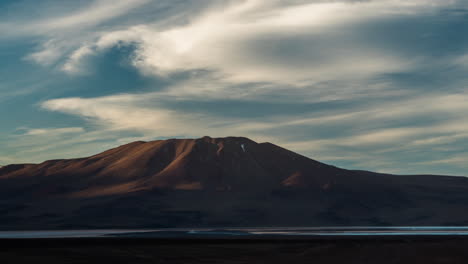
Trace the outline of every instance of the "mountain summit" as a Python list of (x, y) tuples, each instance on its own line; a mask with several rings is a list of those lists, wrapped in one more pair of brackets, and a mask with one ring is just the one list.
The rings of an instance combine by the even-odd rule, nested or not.
[(413, 225), (468, 224), (468, 214), (460, 213), (468, 198), (468, 179), (461, 177), (439, 176), (400, 176), (342, 169), (313, 160), (270, 143), (258, 143), (243, 137), (210, 138), (204, 137), (197, 139), (172, 139), (147, 142), (139, 141), (124, 145), (87, 158), (47, 161), (40, 164), (9, 165), (0, 168), (0, 229), (46, 228), (164, 227), (207, 226), (342, 225)]
[[(124, 145), (87, 158), (47, 161), (40, 164), (11, 165), (0, 169), (0, 179), (35, 179), (46, 186), (49, 193), (77, 196), (93, 196), (128, 193), (136, 191), (156, 189), (191, 190), (244, 191), (250, 189), (254, 191), (287, 187), (330, 188), (339, 177), (350, 172), (315, 161), (270, 143), (257, 143), (247, 138), (239, 137), (216, 138), (204, 137), (197, 139), (172, 139), (147, 142), (139, 141)], [(46, 190), (41, 194), (47, 194)]]

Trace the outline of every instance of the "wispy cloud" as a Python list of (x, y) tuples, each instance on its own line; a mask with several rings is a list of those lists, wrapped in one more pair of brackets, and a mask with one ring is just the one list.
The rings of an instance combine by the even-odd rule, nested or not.
[[(127, 14), (134, 9), (140, 8), (151, 1), (145, 0), (119, 0), (115, 1), (103, 0), (94, 0), (90, 4), (72, 11), (64, 10), (62, 14), (56, 11), (43, 11), (49, 14), (47, 16), (26, 21), (16, 21), (4, 24), (6, 36), (31, 36), (40, 37), (42, 43), (36, 52), (29, 54), (26, 58), (43, 65), (51, 65), (67, 56), (71, 59), (78, 57), (80, 52), (84, 50), (83, 43), (85, 43), (96, 34), (97, 27), (116, 18)], [(61, 68), (65, 71), (73, 74), (77, 72), (65, 63)]]
[(81, 127), (66, 127), (64, 128), (49, 128), (31, 129), (27, 129), (23, 135), (33, 136), (42, 135), (52, 136), (64, 134), (75, 133), (81, 133), (85, 130)]
[[(150, 25), (139, 25), (118, 31), (104, 32), (92, 42), (92, 50), (101, 51), (116, 45), (136, 45), (133, 64), (145, 74), (166, 75), (176, 72), (203, 69), (216, 71), (230, 81), (291, 83), (330, 80), (338, 77), (357, 78), (385, 72), (401, 71), (417, 62), (389, 50), (383, 50), (364, 39), (349, 36), (341, 27), (354, 25), (359, 26), (363, 21), (384, 19), (389, 17), (410, 15), (430, 9), (425, 1), (414, 1), (410, 4), (396, 1), (368, 2), (322, 2), (294, 4), (280, 4), (256, 0), (232, 4), (227, 7), (211, 9), (187, 24), (164, 29)], [(92, 53), (88, 43), (74, 51), (68, 58), (65, 69), (78, 67), (84, 58)], [(338, 44), (346, 41), (346, 48)]]
[[(42, 107), (48, 110), (62, 112), (82, 117), (106, 130), (125, 130), (136, 131), (147, 135), (151, 134), (155, 136), (163, 137), (176, 135), (191, 136), (200, 136), (220, 132), (213, 128), (222, 124), (226, 125), (228, 122), (221, 119), (194, 112), (191, 113), (180, 111), (171, 110), (154, 104), (155, 94), (146, 95), (120, 95), (97, 98), (70, 98), (50, 100), (43, 103)], [(227, 131), (223, 131), (219, 134), (226, 135)], [(153, 103), (153, 106), (145, 106)]]
[(468, 160), (468, 156), (466, 155), (458, 155), (438, 160), (433, 160), (424, 162), (420, 162), (420, 164), (427, 165), (438, 165), (442, 164), (453, 165), (466, 169), (468, 169), (468, 165), (466, 161)]
[[(44, 127), (27, 130), (8, 145), (26, 156), (53, 151), (58, 155), (85, 155), (85, 147), (95, 150), (132, 140), (171, 137), (182, 137), (244, 135), (260, 141), (272, 141), (315, 158), (348, 166), (391, 171), (414, 171), (423, 168), (420, 162), (443, 160), (443, 155), (454, 156), (464, 147), (468, 131), (467, 107), (466, 40), (454, 30), (448, 31), (451, 25), (467, 25), (459, 14), (461, 9), (468, 7), (466, 1), (396, 0), (369, 1), (259, 0), (232, 1), (228, 0), (128, 1), (96, 0), (83, 5), (58, 6), (59, 13), (40, 8), (43, 16), (0, 21), (0, 29), (5, 32), (1, 39), (26, 37), (38, 44), (24, 55), (27, 59), (59, 73), (74, 76), (71, 80), (92, 80), (94, 62), (110, 51), (125, 47), (128, 66), (147, 82), (144, 87), (134, 87), (130, 83), (125, 94), (117, 94), (100, 82), (92, 83), (83, 81), (78, 91), (41, 95), (41, 114), (64, 114), (79, 118), (81, 123), (62, 128), (45, 123)], [(45, 145), (47, 135), (57, 142)], [(91, 142), (106, 141), (95, 148)]]
[[(217, 113), (208, 113), (193, 108), (189, 113), (183, 109), (176, 110), (168, 108), (163, 102), (164, 92), (145, 94), (129, 94), (95, 98), (69, 98), (46, 101), (41, 105), (46, 109), (76, 115), (101, 126), (102, 129), (114, 131), (123, 130), (138, 132), (145, 136), (169, 137), (173, 136), (194, 137), (205, 135), (223, 136), (234, 135), (246, 135), (261, 141), (272, 141), (303, 153), (317, 153), (312, 155), (317, 158), (338, 157), (329, 160), (353, 160), (362, 164), (362, 155), (350, 154), (358, 149), (368, 151), (380, 156), (381, 162), (393, 163), (385, 157), (386, 153), (409, 150), (423, 150), (434, 144), (463, 139), (468, 129), (468, 119), (459, 112), (467, 105), (457, 103), (466, 100), (466, 94), (433, 96), (422, 98), (416, 97), (397, 102), (385, 102), (376, 109), (372, 105), (364, 108), (360, 106), (341, 108), (339, 112), (327, 112), (326, 107), (318, 113), (311, 112), (277, 115), (273, 114), (261, 119), (244, 118), (240, 116), (227, 117)], [(310, 134), (313, 139), (305, 140), (288, 135), (288, 131), (310, 131), (328, 129), (326, 127), (343, 130), (339, 133)], [(398, 124), (401, 119), (423, 119), (430, 118), (441, 114), (443, 119), (437, 122)], [(187, 100), (174, 97), (170, 100)], [(342, 158), (345, 153), (349, 154), (348, 158)], [(308, 118), (311, 114), (319, 116)]]
[(96, 0), (87, 6), (71, 13), (61, 16), (46, 19), (38, 21), (29, 27), (32, 30), (47, 33), (52, 31), (63, 30), (92, 27), (119, 16), (126, 14), (133, 9), (140, 7), (150, 1), (148, 0)]
[[(87, 1), (77, 5), (73, 4), (63, 5), (65, 4), (57, 2), (54, 4), (49, 2), (41, 6), (41, 3), (34, 7), (39, 8), (36, 13), (31, 13), (29, 9), (35, 8), (31, 6), (20, 6), (20, 13), (25, 12), (25, 16), (13, 17), (5, 16), (10, 19), (0, 24), (6, 29), (7, 37), (14, 33), (18, 36), (27, 35), (39, 35), (56, 36), (61, 34), (65, 34), (88, 28), (92, 28), (113, 19), (127, 14), (134, 9), (141, 7), (150, 2), (149, 0), (94, 0), (92, 1)], [(13, 28), (12, 24), (17, 24)]]
[[(436, 2), (427, 0), (397, 1), (393, 0), (377, 1), (277, 1), (255, 0), (228, 2), (207, 1), (195, 4), (204, 8), (202, 13), (194, 12), (190, 20), (184, 23), (165, 24), (158, 17), (146, 15), (123, 23), (113, 23), (106, 27), (102, 25), (133, 10), (154, 5), (164, 6), (164, 1), (158, 4), (143, 0), (130, 1), (124, 0), (114, 1), (100, 0), (63, 15), (55, 15), (15, 27), (25, 34), (42, 35), (45, 39), (38, 50), (27, 57), (43, 65), (50, 65), (59, 61), (64, 61), (59, 68), (71, 74), (83, 73), (86, 66), (82, 63), (86, 57), (114, 46), (123, 44), (136, 46), (133, 64), (146, 74), (166, 75), (174, 72), (198, 69), (208, 69), (216, 71), (231, 80), (249, 82), (267, 81), (282, 82), (295, 82), (329, 80), (339, 77), (356, 78), (386, 72), (400, 71), (418, 62), (413, 58), (408, 58), (391, 50), (370, 43), (368, 39), (348, 35), (349, 29), (366, 22), (420, 15), (444, 7), (455, 6), (455, 1)], [(186, 6), (195, 6), (193, 2)]]

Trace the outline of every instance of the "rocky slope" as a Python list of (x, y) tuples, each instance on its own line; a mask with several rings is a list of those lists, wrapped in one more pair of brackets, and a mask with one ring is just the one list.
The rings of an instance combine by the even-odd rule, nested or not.
[(257, 143), (249, 139), (240, 137), (214, 138), (204, 137), (197, 139), (175, 139), (130, 143), (87, 158), (47, 161), (40, 164), (9, 165), (0, 168), (0, 229), (28, 229), (140, 227), (233, 226), (399, 225), (468, 225), (468, 181), (465, 177), (436, 176), (428, 175), (400, 176), (342, 169), (321, 163), (269, 143)]

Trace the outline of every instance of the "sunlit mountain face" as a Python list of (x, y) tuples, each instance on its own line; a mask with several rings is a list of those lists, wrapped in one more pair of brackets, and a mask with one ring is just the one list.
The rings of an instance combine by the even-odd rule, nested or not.
[(244, 136), (259, 142), (269, 141), (306, 156), (341, 167), (399, 174), (422, 174), (466, 175), (468, 134), (467, 103), (468, 39), (464, 31), (468, 27), (467, 1), (459, 0), (444, 1), (420, 0), (345, 1), (295, 0), (278, 1), (264, 0), (229, 1), (225, 0), (171, 0), (151, 1), (147, 0), (23, 1), (0, 1), (0, 165), (40, 162), (51, 159), (85, 157), (129, 142), (173, 138)]
[[(327, 227), (320, 232), (339, 226), (381, 226), (432, 226), (427, 232), (437, 231), (433, 226), (466, 226), (468, 215), (465, 210), (468, 190), (468, 179), (464, 177), (421, 175), (404, 176), (343, 169), (313, 160), (268, 142), (257, 142), (244, 137), (213, 138), (205, 136), (197, 139), (176, 139), (132, 142), (86, 158), (52, 160), (37, 164), (16, 164), (0, 168), (0, 230), (24, 230), (134, 228), (214, 228), (241, 227)], [(362, 229), (360, 234), (365, 235), (373, 230)], [(439, 231), (447, 233), (448, 229)]]

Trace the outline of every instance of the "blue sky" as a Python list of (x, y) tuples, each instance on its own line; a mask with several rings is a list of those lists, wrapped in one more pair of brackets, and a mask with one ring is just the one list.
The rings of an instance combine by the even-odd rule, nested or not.
[(178, 137), (225, 136), (245, 136), (261, 142), (269, 141), (321, 161), (347, 168), (406, 174), (419, 173), (467, 175), (468, 161), (468, 55), (468, 1), (394, 0), (367, 1), (273, 0), (157, 0), (4, 1), (0, 5), (0, 164), (39, 162), (49, 159), (81, 157), (136, 140), (148, 140)]

